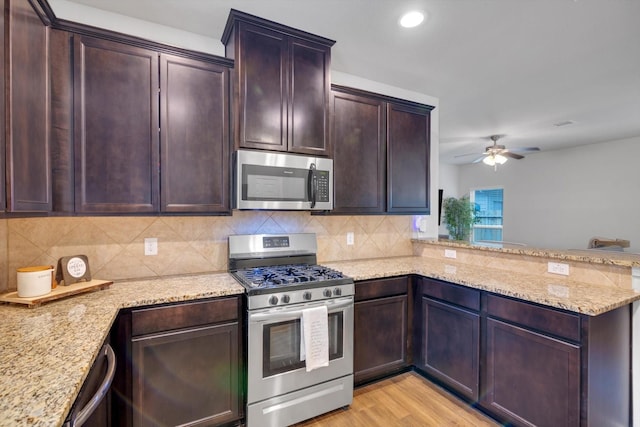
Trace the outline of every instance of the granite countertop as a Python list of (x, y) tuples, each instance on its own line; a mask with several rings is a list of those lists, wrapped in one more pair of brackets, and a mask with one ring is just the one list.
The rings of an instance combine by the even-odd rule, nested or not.
[(0, 426), (57, 426), (62, 425), (120, 309), (124, 308), (213, 297), (241, 294), (245, 291), (229, 274), (223, 273), (116, 282), (105, 290), (87, 293), (52, 302), (33, 309), (22, 306), (0, 305), (0, 341)]
[(627, 267), (640, 267), (640, 254), (627, 252), (598, 249), (573, 249), (563, 250), (534, 248), (534, 247), (505, 244), (500, 247), (495, 246), (473, 245), (466, 242), (449, 240), (423, 239), (412, 239), (413, 243), (434, 245), (483, 251), (504, 253), (556, 259), (560, 260), (584, 262), (595, 264), (612, 265)]
[(417, 274), (529, 301), (578, 313), (595, 316), (628, 304), (640, 299), (640, 293), (627, 289), (596, 285), (570, 280), (564, 277), (552, 278), (544, 276), (525, 274), (510, 271), (485, 268), (453, 261), (414, 256), (357, 261), (343, 261), (324, 264), (341, 271), (355, 280), (363, 280), (412, 274)]
[[(30, 309), (22, 306), (0, 305), (0, 315), (4, 319), (0, 324), (0, 426), (56, 426), (62, 424), (120, 309), (124, 308), (241, 294), (245, 291), (228, 273), (221, 273), (116, 282), (108, 289), (75, 296)], [(414, 256), (352, 261), (328, 262), (323, 264), (341, 271), (356, 281), (413, 274), (418, 274), (500, 294), (588, 315), (597, 315), (640, 299), (640, 294), (632, 290), (587, 284), (562, 278), (556, 279), (485, 268), (453, 261)]]

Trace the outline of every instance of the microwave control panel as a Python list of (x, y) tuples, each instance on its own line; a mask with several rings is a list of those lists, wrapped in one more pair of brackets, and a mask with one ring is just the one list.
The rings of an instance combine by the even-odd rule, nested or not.
[(317, 181), (317, 193), (316, 200), (319, 202), (329, 202), (329, 171), (318, 170), (316, 171)]

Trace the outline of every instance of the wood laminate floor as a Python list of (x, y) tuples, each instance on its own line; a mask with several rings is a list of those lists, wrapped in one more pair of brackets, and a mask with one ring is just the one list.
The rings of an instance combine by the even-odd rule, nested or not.
[(494, 427), (500, 425), (480, 412), (468, 406), (464, 402), (413, 372), (409, 372), (362, 387), (355, 390), (353, 402), (347, 410), (340, 409), (295, 425), (297, 427), (352, 427), (356, 426), (369, 427), (379, 426), (390, 427), (396, 426), (409, 427), (436, 427), (453, 426)]

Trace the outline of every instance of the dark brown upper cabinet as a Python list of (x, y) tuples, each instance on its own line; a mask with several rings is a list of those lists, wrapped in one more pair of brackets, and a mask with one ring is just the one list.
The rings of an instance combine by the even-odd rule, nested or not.
[(384, 101), (375, 97), (335, 90), (332, 93), (332, 130), (334, 169), (334, 213), (384, 213), (386, 201), (385, 193), (386, 165), (386, 105)]
[(331, 133), (334, 164), (334, 207), (332, 214), (378, 214), (382, 213), (407, 214), (429, 214), (430, 152), (430, 112), (434, 107), (351, 88), (336, 85), (332, 87), (331, 118)]
[[(229, 66), (215, 61), (164, 53), (159, 49), (141, 47), (134, 44), (79, 34), (70, 34), (73, 41), (74, 125), (73, 137), (75, 212), (105, 214), (150, 213), (230, 213), (229, 158)], [(56, 157), (63, 158), (65, 133), (62, 138), (56, 137)], [(66, 182), (66, 175), (57, 171), (56, 182)], [(56, 71), (54, 82), (63, 82), (62, 71)], [(58, 200), (65, 200), (65, 189), (56, 192)], [(64, 46), (64, 37), (56, 37), (56, 45)], [(64, 123), (64, 119), (55, 114), (56, 122)], [(64, 48), (57, 48), (56, 52), (64, 52)], [(65, 97), (56, 95), (58, 102)], [(60, 65), (54, 70), (65, 69)]]
[(163, 54), (160, 58), (160, 68), (161, 98), (160, 105), (162, 129), (161, 134), (161, 211), (166, 212), (229, 212), (230, 207), (229, 190), (229, 68), (212, 63)]
[(155, 51), (85, 36), (74, 36), (74, 99), (75, 211), (82, 213), (148, 213), (159, 211), (158, 55)]
[(0, 156), (4, 167), (0, 169), (6, 176), (6, 192), (1, 190), (2, 207), (11, 212), (47, 212), (51, 210), (52, 202), (51, 192), (49, 82), (48, 60), (49, 30), (40, 11), (36, 11), (28, 0), (4, 0), (3, 5), (3, 49), (3, 62), (2, 71), (4, 84), (2, 89), (3, 137), (7, 157)]
[(431, 108), (424, 106), (407, 104), (389, 103), (387, 107), (387, 117), (388, 121), (387, 132), (387, 212), (392, 213), (403, 213), (426, 214), (430, 213), (429, 185), (430, 181), (430, 112)]
[(237, 11), (231, 10), (222, 38), (227, 57), (235, 60), (234, 81), (234, 142), (236, 148), (254, 148), (325, 156), (330, 154), (329, 122), (330, 74), (331, 47), (334, 41)]

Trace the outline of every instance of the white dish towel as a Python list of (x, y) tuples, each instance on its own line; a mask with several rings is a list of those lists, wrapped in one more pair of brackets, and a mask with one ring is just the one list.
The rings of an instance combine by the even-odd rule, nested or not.
[(306, 360), (306, 372), (322, 367), (329, 366), (329, 350), (328, 327), (328, 311), (326, 305), (314, 308), (304, 309), (302, 313), (301, 326), (301, 337), (300, 360)]

